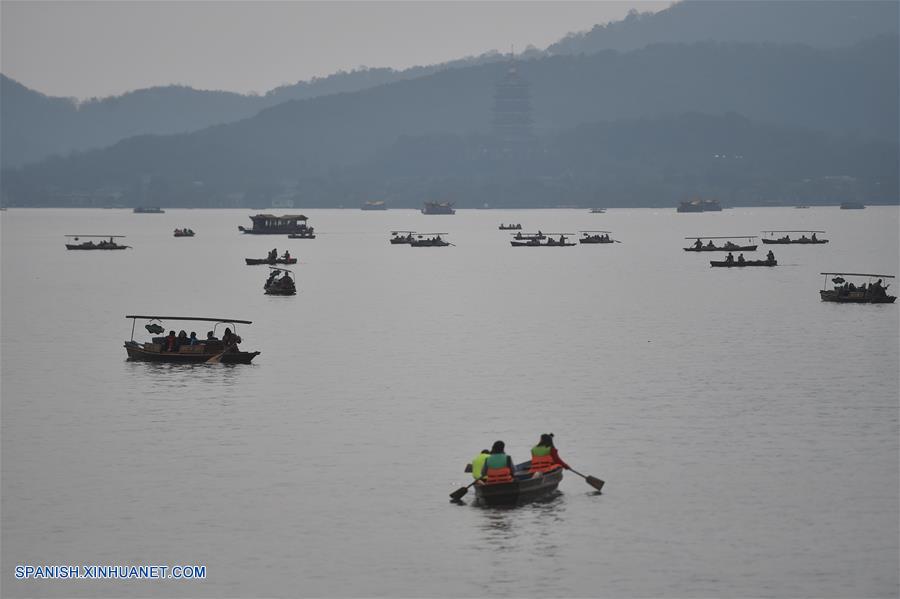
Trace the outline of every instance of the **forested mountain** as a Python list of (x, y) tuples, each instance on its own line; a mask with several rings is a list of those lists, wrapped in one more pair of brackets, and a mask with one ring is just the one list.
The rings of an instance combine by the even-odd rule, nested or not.
[[(830, 165), (838, 176), (847, 174), (823, 155), (831, 139), (842, 139), (847, 148), (896, 147), (898, 126), (898, 69), (897, 39), (884, 37), (847, 48), (819, 49), (797, 46), (708, 43), (659, 45), (628, 53), (606, 52), (589, 56), (558, 56), (521, 62), (516, 66), (530, 86), (538, 141), (536, 146), (511, 162), (487, 159), (503, 153), (489, 139), (492, 99), (495, 84), (508, 68), (504, 63), (444, 70), (432, 75), (355, 92), (282, 103), (248, 119), (188, 134), (134, 137), (107, 148), (6, 172), (3, 187), (8, 202), (52, 201), (61, 192), (110, 189), (146, 191), (148, 180), (171, 197), (188, 197), (200, 184), (206, 193), (246, 197), (249, 190), (284, 186), (305, 189), (301, 203), (343, 204), (349, 182), (304, 188), (312, 182), (330, 180), (336, 171), (361, 176), (377, 189), (377, 156), (396, 150), (402, 138), (445, 139), (449, 150), (463, 139), (481, 136), (486, 165), (499, 177), (524, 160), (550, 165), (552, 155), (565, 155), (567, 147), (582, 147), (571, 158), (624, 151), (626, 138), (598, 136), (579, 146), (578, 131), (585, 123), (644, 119), (689, 112), (719, 115), (730, 113), (791, 131), (816, 130), (821, 142), (804, 145), (817, 165)], [(420, 166), (436, 178), (442, 170), (451, 171), (438, 140), (423, 148), (422, 156), (435, 155), (434, 161)], [(767, 150), (784, 160), (794, 179), (805, 178), (804, 156), (786, 155), (773, 146)], [(682, 144), (661, 128), (653, 142), (676, 158)], [(418, 189), (425, 177), (411, 174), (409, 190)], [(639, 158), (632, 158), (625, 171), (641, 168)], [(690, 142), (690, 129), (684, 129), (684, 143)], [(551, 169), (548, 178), (564, 176)], [(687, 191), (690, 178), (680, 180)]]
[[(482, 55), (436, 65), (419, 66), (399, 71), (387, 68), (361, 69), (283, 86), (258, 96), (216, 91), (202, 91), (179, 86), (155, 87), (114, 97), (77, 102), (68, 98), (52, 98), (29, 89), (0, 74), (0, 166), (16, 166), (38, 161), (50, 155), (103, 147), (134, 135), (182, 133), (243, 119), (287, 100), (307, 99), (330, 94), (352, 92), (454, 69), (504, 60), (494, 51)], [(728, 1), (686, 0), (656, 14), (632, 14), (623, 20), (595, 27), (587, 33), (571, 34), (545, 51), (527, 50), (524, 59), (550, 55), (591, 54), (611, 49), (631, 50), (662, 42), (730, 41), (799, 43), (817, 47), (832, 47), (852, 44), (883, 33), (898, 34), (898, 3), (894, 1)]]
[(590, 54), (605, 50), (631, 50), (657, 43), (711, 41), (769, 43), (797, 43), (821, 48), (851, 45), (871, 37), (900, 34), (900, 3), (892, 0), (725, 0), (685, 0), (657, 13), (639, 13), (633, 10), (624, 20), (595, 25), (590, 31), (571, 34), (546, 49), (549, 54)]

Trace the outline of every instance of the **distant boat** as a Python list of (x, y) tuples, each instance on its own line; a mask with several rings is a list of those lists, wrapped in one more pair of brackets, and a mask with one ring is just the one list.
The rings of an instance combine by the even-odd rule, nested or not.
[(174, 231), (174, 237), (191, 237), (195, 236), (195, 232), (191, 229), (187, 228), (181, 229), (176, 228)]
[(307, 218), (303, 215), (292, 215), (276, 216), (269, 214), (258, 214), (250, 217), (253, 223), (253, 227), (249, 230), (242, 226), (237, 226), (241, 232), (249, 234), (286, 234), (301, 235), (305, 238), (314, 238), (313, 228), (306, 225)]
[(380, 200), (378, 201), (367, 201), (361, 206), (361, 210), (387, 210), (386, 202)]
[(723, 211), (719, 201), (714, 199), (708, 200), (693, 199), (693, 200), (681, 202), (677, 209), (677, 212), (682, 213), (692, 213), (712, 211)]
[(808, 209), (811, 207), (807, 205), (798, 205), (793, 208), (798, 209)]
[[(883, 279), (895, 279), (893, 275), (854, 273), (846, 273), (824, 272), (819, 274), (826, 276), (825, 284), (827, 288), (828, 276), (835, 275), (831, 280), (835, 287), (830, 290), (824, 287), (820, 292), (821, 301), (840, 303), (894, 303), (896, 296), (888, 295), (885, 290), (890, 286), (882, 283)], [(868, 286), (865, 282), (859, 285), (849, 282), (843, 277), (868, 278)]]
[(863, 203), (855, 201), (849, 201), (841, 203), (840, 208), (845, 210), (856, 209), (865, 209), (865, 205)]
[(120, 235), (65, 235), (73, 241), (78, 242), (82, 237), (95, 238), (102, 238), (102, 240), (96, 243), (92, 239), (81, 243), (66, 243), (67, 250), (121, 250), (131, 248), (131, 246), (121, 245), (115, 242), (116, 239), (125, 237)]
[(591, 208), (589, 213), (596, 214), (602, 214), (606, 212), (607, 211), (603, 208)]
[[(826, 231), (810, 230), (769, 230), (762, 233), (773, 235), (777, 233), (785, 233), (785, 235), (777, 238), (771, 237), (762, 239), (764, 244), (787, 244), (808, 245), (825, 244), (830, 241), (826, 239), (819, 239), (816, 234), (824, 234)], [(789, 233), (802, 233), (800, 237), (791, 238)], [(807, 237), (806, 233), (811, 233), (811, 237)]]
[(134, 208), (133, 211), (134, 213), (147, 214), (161, 214), (165, 212), (164, 210), (159, 207), (143, 207), (139, 206)]
[(436, 203), (438, 202), (425, 202), (422, 211), (421, 209), (422, 214), (431, 215), (452, 215), (456, 213), (452, 203), (448, 202)]

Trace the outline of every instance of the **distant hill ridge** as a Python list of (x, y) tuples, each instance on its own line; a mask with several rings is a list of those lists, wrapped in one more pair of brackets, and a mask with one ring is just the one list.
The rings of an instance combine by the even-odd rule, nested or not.
[[(181, 86), (157, 87), (79, 103), (67, 98), (53, 98), (34, 91), (0, 74), (0, 166), (16, 166), (39, 161), (51, 155), (106, 146), (135, 135), (183, 133), (243, 119), (284, 101), (357, 91), (385, 84), (429, 75), (451, 68), (476, 66), (504, 59), (499, 53), (491, 52), (438, 65), (421, 66), (398, 71), (384, 67), (339, 73), (274, 89), (261, 97), (221, 91), (201, 91)], [(529, 49), (523, 58), (553, 55), (590, 54), (610, 50), (628, 51), (663, 42), (732, 41), (801, 43), (816, 47), (849, 45), (880, 34), (898, 34), (898, 2), (889, 1), (735, 1), (686, 0), (657, 13), (632, 14), (622, 20), (594, 27), (590, 32), (571, 34), (545, 51)]]

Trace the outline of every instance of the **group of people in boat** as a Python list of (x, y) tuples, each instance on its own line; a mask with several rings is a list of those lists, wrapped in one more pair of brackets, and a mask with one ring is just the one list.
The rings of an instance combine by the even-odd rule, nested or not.
[(96, 247), (100, 249), (110, 248), (119, 246), (115, 242), (113, 237), (110, 237), (108, 241), (106, 240), (102, 240), (96, 243), (91, 240), (86, 241), (81, 244), (82, 247)]
[(268, 290), (270, 289), (291, 290), (295, 289), (295, 284), (289, 273), (287, 271), (275, 269), (271, 271), (269, 276), (264, 286), (264, 289)]
[(597, 240), (603, 242), (610, 242), (610, 238), (608, 234), (604, 233), (599, 235), (594, 234), (594, 235), (589, 234), (585, 233), (584, 238), (585, 239)]
[(185, 228), (181, 229), (176, 228), (174, 231), (174, 235), (177, 236), (192, 236), (195, 234), (193, 230), (189, 228)]
[[(724, 262), (733, 263), (737, 262), (739, 264), (746, 262), (743, 253), (740, 253), (736, 261), (732, 253), (733, 252), (729, 252)], [(775, 257), (773, 251), (769, 250), (766, 256), (766, 262), (775, 262)]]
[[(818, 239), (814, 231), (808, 239), (805, 234), (800, 237), (797, 241), (800, 242), (817, 242)], [(791, 240), (790, 235), (786, 235), (778, 239), (778, 241), (785, 242), (790, 242)]]
[(202, 341), (197, 338), (197, 334), (193, 331), (188, 335), (185, 330), (181, 330), (176, 337), (175, 330), (170, 330), (168, 336), (162, 338), (161, 351), (166, 352), (179, 352), (182, 347), (189, 346), (221, 344), (226, 349), (241, 342), (240, 337), (232, 333), (231, 328), (226, 328), (221, 339), (216, 338), (213, 331), (208, 331), (206, 339)]
[[(505, 451), (505, 442), (499, 439), (492, 446), (491, 450), (485, 449), (471, 460), (471, 474), (478, 484), (494, 484), (515, 481), (515, 466), (512, 459)], [(569, 466), (559, 455), (553, 441), (554, 434), (541, 434), (539, 442), (531, 450), (531, 466), (527, 473), (531, 477), (560, 467), (569, 470)]]
[(886, 290), (891, 284), (884, 284), (882, 279), (879, 278), (878, 280), (869, 284), (864, 283), (857, 285), (851, 282), (844, 282), (843, 285), (835, 284), (835, 291), (840, 295), (848, 295), (852, 292), (863, 292), (865, 297), (874, 298), (886, 297)]
[(519, 232), (513, 237), (517, 240), (530, 239), (544, 239), (545, 237), (540, 229), (536, 234), (532, 235), (527, 235), (523, 236), (521, 232)]
[(522, 229), (522, 225), (520, 223), (514, 224), (511, 223), (507, 225), (501, 223), (500, 228), (500, 229), (505, 230), (520, 230)]
[[(272, 263), (275, 263), (279, 258), (278, 253), (276, 248), (273, 248), (267, 255), (267, 260)], [(284, 254), (281, 257), (281, 259), (288, 260), (291, 258), (289, 251), (285, 250)]]
[[(719, 247), (715, 245), (711, 239), (704, 245), (699, 237), (694, 243), (693, 247), (699, 250), (704, 248), (713, 249)], [(724, 243), (722, 247), (726, 249), (738, 249), (740, 246), (729, 240)]]

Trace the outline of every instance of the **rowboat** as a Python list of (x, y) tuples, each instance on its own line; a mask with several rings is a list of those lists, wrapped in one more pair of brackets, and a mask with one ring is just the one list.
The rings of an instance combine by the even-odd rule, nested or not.
[(500, 230), (521, 230), (523, 225), (519, 224), (511, 224), (507, 225), (503, 224), (500, 224), (498, 228)]
[[(801, 245), (816, 244), (826, 244), (830, 240), (817, 238), (815, 234), (824, 234), (826, 231), (810, 230), (767, 230), (762, 233), (773, 235), (777, 233), (784, 233), (784, 237), (774, 238), (762, 238), (763, 244), (797, 244)], [(792, 239), (789, 233), (802, 233), (801, 237)], [(811, 237), (806, 237), (806, 233), (810, 233)]]
[(609, 244), (617, 242), (609, 236), (610, 231), (579, 231), (583, 236), (579, 239), (579, 243), (584, 244)]
[[(684, 239), (692, 239), (696, 240), (694, 245), (683, 249), (688, 252), (733, 251), (755, 251), (758, 245), (738, 245), (731, 241), (733, 239), (747, 239), (749, 241), (756, 238), (756, 236), (716, 236), (712, 237), (706, 236), (691, 236)], [(722, 246), (718, 246), (713, 243), (713, 239), (723, 239), (728, 240)], [(702, 240), (707, 240), (707, 244), (702, 244)]]
[(505, 483), (485, 484), (475, 484), (476, 498), (480, 503), (488, 506), (503, 505), (514, 505), (543, 498), (556, 490), (563, 477), (563, 469), (560, 467), (545, 473), (529, 474), (530, 462), (516, 465), (515, 470), (514, 481)]
[(72, 241), (79, 241), (81, 237), (88, 238), (104, 238), (97, 243), (91, 240), (79, 243), (66, 243), (67, 250), (122, 250), (132, 247), (130, 246), (117, 244), (114, 240), (118, 238), (124, 238), (124, 236), (118, 235), (67, 235), (64, 237), (72, 238)]
[[(887, 295), (886, 290), (890, 285), (883, 285), (882, 280), (887, 278), (891, 279), (896, 278), (892, 275), (871, 274), (859, 273), (819, 273), (826, 277), (825, 286), (820, 292), (820, 297), (822, 301), (841, 303), (894, 303), (897, 296)], [(868, 284), (863, 283), (858, 286), (848, 281), (843, 277), (868, 278)], [(834, 285), (833, 289), (826, 289), (828, 281), (830, 275), (835, 275), (831, 280)], [(877, 282), (872, 280), (878, 278)]]
[(447, 235), (447, 233), (423, 233), (415, 236), (408, 244), (412, 247), (445, 247), (451, 245), (451, 243), (444, 240), (440, 235)]
[[(517, 234), (511, 242), (511, 247), (568, 247), (577, 245), (576, 243), (567, 241), (567, 236), (573, 235), (570, 233), (549, 233), (545, 234), (538, 232), (537, 234), (521, 235)], [(554, 239), (552, 235), (558, 235), (559, 239)], [(546, 239), (544, 243), (540, 241)]]
[[(233, 335), (234, 343), (227, 346), (215, 336), (218, 331), (218, 326), (233, 328), (236, 334), (238, 324), (251, 324), (251, 321), (232, 319), (197, 317), (126, 315), (126, 318), (133, 320), (131, 339), (124, 344), (129, 361), (161, 362), (175, 364), (194, 364), (212, 362), (219, 362), (227, 364), (250, 364), (254, 357), (261, 353), (257, 351), (249, 352), (240, 351), (237, 344), (241, 342), (240, 337)], [(164, 351), (166, 337), (152, 337), (150, 342), (139, 343), (134, 340), (135, 323), (137, 319), (147, 320), (145, 327), (151, 334), (164, 332), (161, 321), (181, 321), (214, 322), (214, 327), (203, 341), (195, 345), (182, 345), (174, 351)]]
[(730, 261), (725, 260), (721, 261), (710, 261), (711, 267), (740, 267), (763, 266), (777, 266), (777, 260), (771, 260), (739, 261)]
[(196, 233), (191, 229), (186, 228), (184, 229), (174, 229), (174, 237), (193, 237)]
[(292, 271), (274, 267), (270, 267), (271, 272), (264, 286), (265, 295), (291, 296), (296, 294), (296, 287), (294, 281), (291, 277)]
[(255, 259), (245, 258), (246, 265), (259, 265), (266, 264), (270, 265), (281, 264), (297, 264), (297, 258), (278, 258), (274, 260), (267, 259)]

